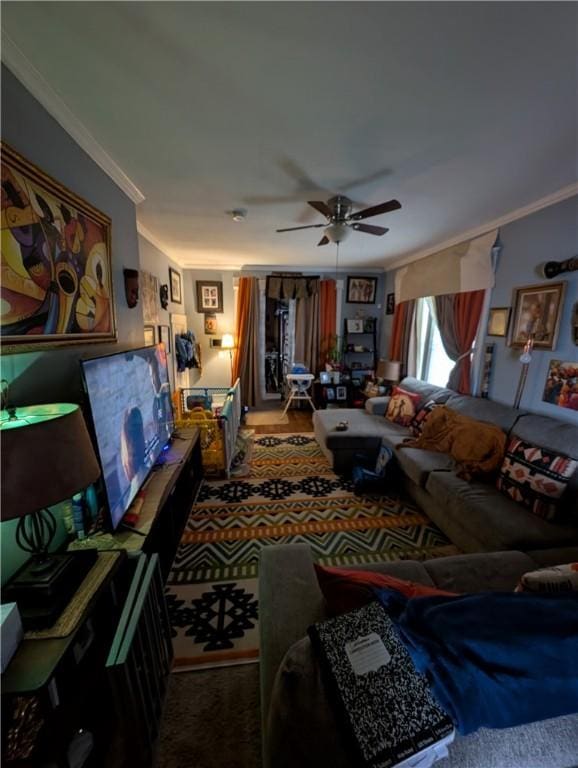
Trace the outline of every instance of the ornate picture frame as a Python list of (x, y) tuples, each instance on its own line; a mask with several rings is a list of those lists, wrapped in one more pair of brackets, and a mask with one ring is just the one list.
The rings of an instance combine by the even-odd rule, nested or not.
[(222, 281), (202, 281), (196, 280), (197, 313), (223, 313), (223, 285)]
[(513, 292), (512, 307), (512, 313), (509, 336), (509, 346), (522, 348), (531, 337), (535, 349), (551, 350), (555, 348), (558, 336), (566, 285), (565, 280), (557, 283), (546, 283), (515, 288)]
[(117, 340), (111, 261), (111, 222), (110, 218), (30, 162), (2, 141), (2, 231), (1, 264), (2, 274), (0, 328), (0, 341), (3, 353), (82, 343), (110, 342)]

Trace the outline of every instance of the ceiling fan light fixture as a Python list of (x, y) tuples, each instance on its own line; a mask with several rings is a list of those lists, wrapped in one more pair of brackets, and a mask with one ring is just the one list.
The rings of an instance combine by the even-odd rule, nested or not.
[(330, 241), (334, 243), (338, 243), (344, 240), (349, 234), (349, 227), (345, 223), (335, 222), (328, 226), (324, 231), (325, 234)]

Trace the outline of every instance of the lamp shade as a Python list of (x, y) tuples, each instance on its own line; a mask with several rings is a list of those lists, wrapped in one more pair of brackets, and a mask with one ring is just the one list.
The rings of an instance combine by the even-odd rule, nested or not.
[(50, 405), (32, 406), (2, 411), (0, 415), (1, 461), (1, 519), (6, 520), (21, 517), (69, 498), (95, 481), (100, 475), (100, 470), (82, 414), (78, 405), (62, 403)]
[(233, 349), (235, 345), (234, 343), (234, 339), (233, 335), (229, 333), (225, 333), (222, 337), (221, 348), (224, 349)]
[(401, 364), (399, 361), (391, 361), (380, 359), (377, 366), (376, 373), (376, 378), (392, 381), (399, 381)]

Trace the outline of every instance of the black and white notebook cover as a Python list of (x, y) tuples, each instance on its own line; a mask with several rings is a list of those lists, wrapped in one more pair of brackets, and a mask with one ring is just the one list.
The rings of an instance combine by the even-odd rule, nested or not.
[(309, 633), (328, 684), (331, 698), (335, 700), (351, 736), (356, 756), (356, 765), (372, 768), (389, 768), (438, 743), (453, 732), (453, 723), (445, 711), (437, 704), (430, 691), (426, 678), (417, 671), (393, 623), (378, 602), (372, 602), (367, 606), (309, 627)]

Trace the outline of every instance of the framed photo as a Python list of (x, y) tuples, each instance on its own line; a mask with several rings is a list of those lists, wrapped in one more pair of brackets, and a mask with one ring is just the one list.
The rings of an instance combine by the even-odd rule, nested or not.
[(2, 141), (2, 210), (0, 339), (3, 353), (65, 344), (116, 341), (116, 334), (111, 267), (111, 221), (107, 216), (36, 167)]
[(578, 411), (578, 361), (574, 362), (565, 362), (551, 359), (543, 396), (544, 401), (560, 407)]
[(349, 276), (347, 282), (347, 303), (352, 303), (371, 304), (375, 303), (377, 283), (377, 277), (355, 277)]
[(145, 323), (157, 325), (159, 322), (160, 298), (159, 283), (158, 278), (147, 271), (141, 270), (140, 275), (140, 289), (143, 306), (143, 319)]
[(339, 400), (346, 400), (347, 398), (347, 387), (345, 386), (337, 386), (336, 389), (336, 399)]
[(171, 301), (175, 303), (182, 303), (182, 287), (181, 274), (176, 270), (170, 267), (169, 268), (169, 277), (170, 291)]
[(151, 325), (144, 325), (144, 346), (151, 346), (155, 345), (156, 341), (155, 326)]
[(348, 318), (346, 321), (347, 333), (364, 333), (364, 320), (355, 318)]
[(324, 393), (325, 393), (325, 397), (327, 401), (331, 401), (335, 400), (335, 388), (333, 387), (326, 387)]
[(196, 281), (197, 303), (197, 312), (202, 313), (223, 313), (223, 306), (222, 281)]
[(171, 346), (171, 331), (170, 326), (166, 325), (158, 325), (158, 341), (164, 344), (167, 354), (171, 354), (172, 351)]
[(204, 315), (204, 328), (205, 334), (209, 335), (213, 335), (217, 333), (217, 318), (215, 314), (210, 314), (208, 313)]
[(534, 348), (552, 350), (556, 344), (559, 328), (561, 312), (566, 284), (565, 282), (560, 282), (521, 287), (514, 289), (512, 303), (513, 307), (510, 337), (510, 347), (523, 347), (528, 340), (532, 337)]
[(393, 315), (395, 311), (395, 293), (388, 293), (386, 299), (386, 315)]
[(504, 308), (491, 308), (489, 311), (489, 315), (487, 332), (487, 336), (505, 337), (507, 334), (511, 308), (509, 306)]
[(319, 374), (319, 379), (321, 384), (330, 384), (332, 381), (332, 376), (331, 372), (325, 371), (321, 371)]

